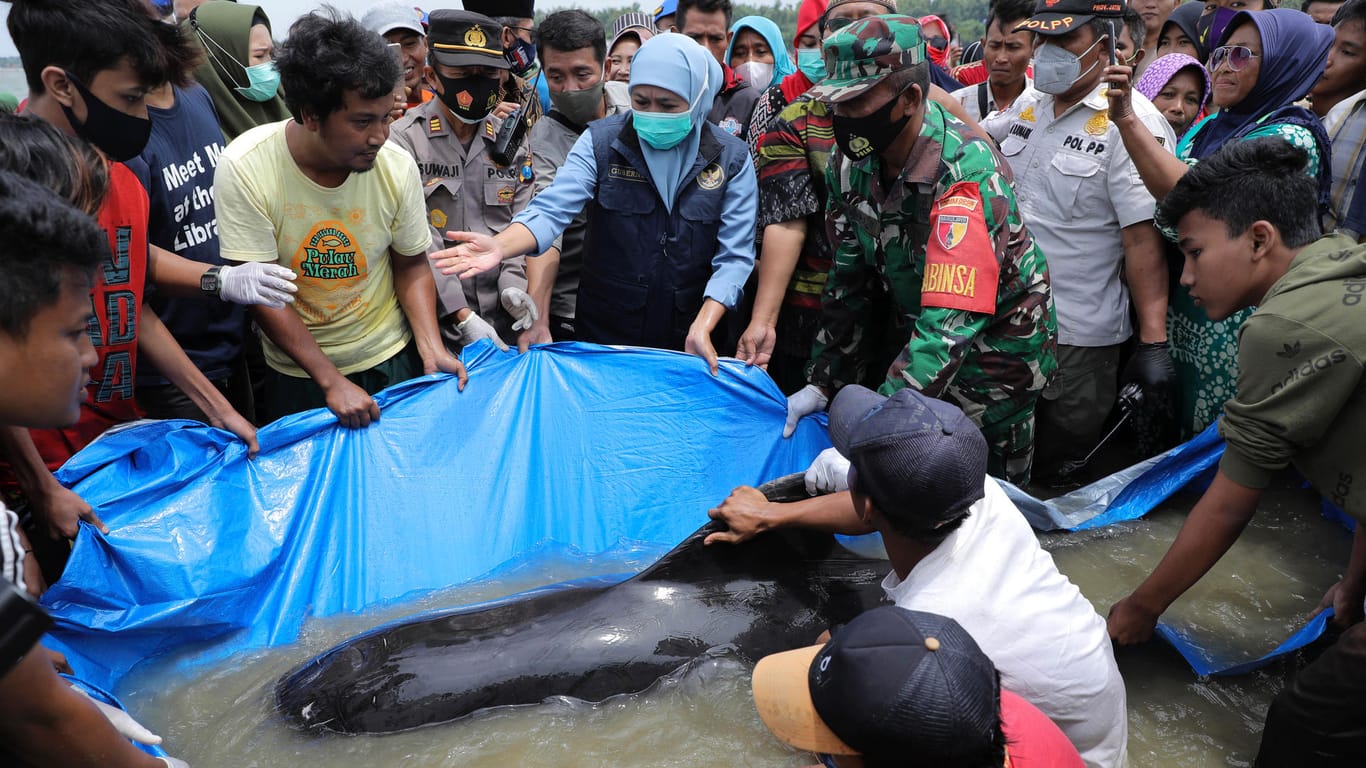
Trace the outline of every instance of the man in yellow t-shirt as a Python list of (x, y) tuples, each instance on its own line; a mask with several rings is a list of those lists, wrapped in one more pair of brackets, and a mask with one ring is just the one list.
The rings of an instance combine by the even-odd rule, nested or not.
[(262, 308), (255, 312), (268, 365), (264, 410), (269, 419), (326, 405), (346, 427), (364, 427), (380, 416), (371, 394), (389, 385), (425, 373), (441, 371), (457, 374), (462, 390), (467, 377), (462, 363), (446, 351), (437, 328), (434, 281), (424, 255), (432, 243), (416, 166), (405, 152), (386, 144), (393, 89), (401, 71), (381, 40), (351, 18), (313, 13), (297, 22), (275, 60), (293, 119), (252, 129), (235, 139), (219, 158), (214, 187), (222, 256), (233, 261), (277, 261), (298, 273), (296, 304), (277, 310)]

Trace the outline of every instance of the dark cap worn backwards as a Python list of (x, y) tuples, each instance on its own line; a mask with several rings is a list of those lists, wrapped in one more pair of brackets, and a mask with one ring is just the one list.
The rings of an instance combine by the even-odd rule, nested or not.
[(999, 679), (993, 664), (972, 638), (955, 620), (944, 616), (884, 605), (867, 611), (839, 629), (825, 646), (791, 651), (766, 657), (754, 668), (753, 693), (760, 716), (775, 736), (798, 748), (833, 754), (858, 754), (881, 757), (915, 755), (915, 765), (975, 764), (993, 752), (999, 719)]
[(1122, 18), (1125, 7), (1125, 0), (1038, 0), (1034, 15), (1024, 22), (1016, 26), (1013, 31), (1028, 31), (1047, 36), (1065, 34), (1089, 22), (1096, 16)]
[(466, 10), (494, 17), (535, 18), (534, 5), (534, 0), (463, 0), (463, 6)]
[(980, 431), (958, 407), (906, 387), (888, 398), (855, 384), (843, 387), (831, 405), (829, 420), (832, 443), (853, 465), (851, 489), (869, 495), (880, 511), (898, 522), (898, 528), (931, 531), (964, 516), (969, 506), (984, 497), (988, 446)]
[(437, 10), (429, 12), (428, 41), (430, 53), (438, 63), (448, 66), (484, 66), (509, 70), (510, 65), (503, 52), (501, 40), (502, 27), (487, 16), (467, 11), (451, 10)]
[(808, 91), (818, 101), (836, 103), (855, 98), (874, 86), (887, 76), (926, 60), (926, 47), (918, 22), (912, 17), (888, 14), (861, 19), (838, 30), (825, 39), (823, 46), (827, 77)]

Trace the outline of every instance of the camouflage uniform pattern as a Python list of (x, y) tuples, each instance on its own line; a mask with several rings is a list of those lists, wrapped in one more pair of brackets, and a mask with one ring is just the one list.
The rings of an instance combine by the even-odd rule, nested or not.
[[(866, 320), (878, 302), (890, 299), (895, 330), (907, 341), (889, 368), (879, 391), (886, 395), (906, 386), (957, 405), (981, 428), (991, 448), (988, 472), (1020, 485), (1028, 481), (1032, 464), (1034, 405), (1056, 367), (1057, 324), (1045, 259), (1022, 221), (1005, 166), (985, 140), (963, 136), (964, 126), (933, 103), (928, 103), (919, 136), (901, 173), (888, 189), (883, 189), (880, 154), (853, 163), (836, 146), (827, 169), (827, 234), (837, 250), (822, 300), (822, 317), (807, 372), (809, 382), (834, 389), (860, 381), (876, 352)], [(964, 260), (996, 266), (994, 312), (921, 305), (931, 238), (945, 239), (931, 225), (932, 210), (966, 189), (976, 193), (987, 232), (977, 234), (993, 254), (946, 249)], [(906, 55), (890, 48), (912, 37), (895, 23), (889, 31), (886, 17), (874, 17), (849, 26), (826, 40), (827, 67), (837, 75), (820, 97), (830, 100), (854, 90), (861, 92), (901, 64)], [(857, 52), (882, 50), (873, 63), (844, 61)]]

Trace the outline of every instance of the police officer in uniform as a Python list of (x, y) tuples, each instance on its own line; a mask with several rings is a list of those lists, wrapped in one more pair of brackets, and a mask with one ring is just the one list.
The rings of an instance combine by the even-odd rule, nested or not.
[[(441, 10), (429, 14), (429, 60), (424, 73), (437, 98), (412, 110), (392, 126), (390, 139), (416, 159), (437, 247), (448, 231), (457, 230), (492, 234), (504, 230), (532, 196), (534, 175), (526, 141), (516, 152), (508, 165), (499, 165), (489, 156), (502, 121), (492, 115), (510, 68), (499, 39), (500, 26), (490, 18), (465, 11)], [(468, 326), (480, 322), (455, 315), (463, 303), (492, 324), (503, 343), (515, 343), (518, 334), (535, 320), (539, 313), (527, 292), (525, 258), (505, 260), (498, 269), (462, 280), (437, 274), (438, 291), (442, 301), (442, 332), (449, 346), (467, 343), (476, 336)]]
[(525, 106), (528, 124), (532, 125), (550, 109), (548, 83), (542, 73), (535, 22), (534, 0), (463, 0), (464, 10), (488, 16), (500, 26), (500, 38), (504, 53), (510, 63), (511, 77), (507, 79), (503, 100)]

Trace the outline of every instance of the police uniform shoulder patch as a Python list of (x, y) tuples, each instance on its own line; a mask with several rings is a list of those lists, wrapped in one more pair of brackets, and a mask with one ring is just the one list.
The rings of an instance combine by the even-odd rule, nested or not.
[(442, 131), (443, 125), (440, 115), (433, 115), (428, 120), (428, 125), (429, 133), (434, 134)]
[(1088, 135), (1097, 136), (1104, 135), (1108, 130), (1110, 122), (1106, 111), (1099, 110), (1084, 124), (1084, 130)]
[(699, 174), (697, 178), (698, 185), (702, 190), (712, 191), (721, 187), (725, 180), (725, 171), (719, 164), (714, 162), (705, 167)]
[(960, 182), (950, 187), (933, 205), (930, 216), (931, 236), (926, 249), (926, 263), (921, 292), (922, 306), (991, 314), (995, 312), (1000, 267), (986, 219), (981, 190), (977, 182)]
[(491, 122), (486, 120), (484, 123), (484, 132), (487, 138), (491, 139), (495, 139), (497, 134)]

